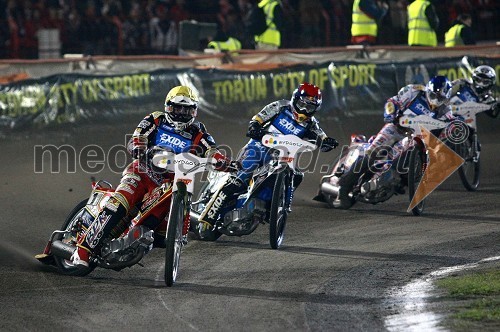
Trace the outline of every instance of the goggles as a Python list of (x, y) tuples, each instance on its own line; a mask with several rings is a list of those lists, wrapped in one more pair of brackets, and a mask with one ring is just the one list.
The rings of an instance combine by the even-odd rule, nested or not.
[(474, 82), (477, 86), (482, 87), (489, 86), (491, 83), (491, 79), (483, 77), (477, 76), (474, 77)]
[(315, 104), (309, 103), (302, 99), (302, 98), (298, 98), (300, 99), (297, 99), (295, 105), (297, 109), (301, 111), (301, 113), (309, 114), (313, 114), (316, 110), (319, 107)]
[(428, 99), (433, 102), (435, 102), (442, 103), (446, 101), (446, 96), (444, 96), (439, 93), (438, 93), (432, 91), (428, 91)]
[(169, 109), (169, 113), (180, 116), (195, 116), (197, 107), (194, 105), (188, 106), (184, 105), (172, 104), (174, 103), (167, 104), (166, 102), (165, 106)]

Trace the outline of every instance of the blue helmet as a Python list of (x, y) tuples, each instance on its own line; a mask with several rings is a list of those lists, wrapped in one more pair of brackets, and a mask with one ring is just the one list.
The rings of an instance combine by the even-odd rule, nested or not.
[(426, 96), (428, 103), (432, 110), (444, 104), (448, 103), (452, 93), (452, 86), (450, 82), (447, 77), (443, 76), (434, 76), (427, 84), (425, 88)]

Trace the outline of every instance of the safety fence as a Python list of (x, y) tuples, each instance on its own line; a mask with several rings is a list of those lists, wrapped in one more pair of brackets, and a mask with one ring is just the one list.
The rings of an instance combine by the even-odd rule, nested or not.
[[(446, 75), (450, 80), (469, 76), (472, 68), (480, 64), (493, 66), (500, 77), (500, 57), (486, 53), (482, 56), (445, 56), (437, 57), (438, 53), (434, 51), (433, 58), (422, 59), (400, 56), (398, 61), (388, 58), (379, 50), (378, 58), (360, 55), (358, 48), (356, 56), (348, 57), (336, 53), (337, 60), (332, 60), (333, 54), (317, 54), (314, 61), (298, 61), (263, 61), (259, 63), (222, 63), (225, 55), (193, 57), (190, 61), (196, 61), (197, 65), (187, 65), (187, 59), (184, 66), (161, 68), (161, 63), (168, 59), (150, 57), (148, 61), (157, 65), (144, 70), (144, 63), (132, 58), (109, 60), (107, 70), (102, 69), (86, 71), (82, 69), (34, 78), (26, 78), (0, 84), (0, 129), (17, 128), (34, 125), (41, 126), (54, 123), (74, 122), (86, 118), (102, 117), (111, 114), (140, 113), (145, 114), (154, 110), (161, 110), (166, 92), (175, 85), (183, 84), (191, 87), (200, 95), (200, 111), (212, 116), (237, 121), (246, 121), (267, 103), (279, 99), (288, 99), (296, 86), (305, 80), (318, 85), (323, 91), (323, 108), (322, 117), (347, 117), (365, 114), (379, 114), (386, 99), (396, 93), (400, 87), (410, 83), (426, 83), (432, 75)], [(309, 55), (288, 53), (267, 53), (260, 55), (269, 59), (274, 57), (305, 58)], [(84, 61), (80, 59), (75, 62), (45, 62), (46, 66), (66, 66)], [(113, 62), (121, 64), (119, 70), (112, 70)], [(219, 66), (208, 65), (212, 61), (222, 62)]]

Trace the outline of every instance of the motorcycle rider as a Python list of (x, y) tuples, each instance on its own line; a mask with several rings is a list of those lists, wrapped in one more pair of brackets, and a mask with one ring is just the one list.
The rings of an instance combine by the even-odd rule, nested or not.
[[(379, 187), (392, 180), (391, 163), (383, 163), (383, 166), (373, 167), (373, 160), (383, 148), (387, 152), (386, 159), (391, 161), (396, 160), (406, 148), (403, 141), (408, 128), (404, 128), (399, 125), (399, 118), (405, 110), (409, 110), (418, 115), (428, 115), (436, 119), (450, 121), (455, 119), (449, 106), (449, 102), (452, 92), (451, 82), (444, 76), (433, 76), (425, 86), (420, 84), (409, 84), (399, 90), (398, 94), (388, 99), (384, 107), (384, 120), (385, 124), (375, 137), (369, 141), (370, 145), (362, 157), (357, 161), (362, 163), (359, 171), (346, 173), (339, 180), (340, 187), (337, 199), (333, 201), (334, 207), (343, 208), (349, 208), (346, 204), (349, 200), (348, 194), (362, 173), (368, 168), (375, 173), (371, 180), (364, 184), (361, 190), (367, 192)], [(402, 194), (403, 188), (395, 188)]]
[[(452, 103), (455, 99), (457, 103), (460, 103), (470, 101), (491, 105), (490, 110), (484, 112), (491, 117), (496, 118), (500, 112), (500, 105), (494, 96), (493, 89), (496, 84), (496, 71), (491, 67), (486, 65), (482, 65), (475, 68), (472, 73), (472, 79), (463, 78), (457, 79), (452, 82), (454, 94), (453, 93)], [(457, 97), (460, 100), (456, 100)]]
[[(320, 126), (314, 115), (320, 108), (322, 101), (321, 90), (315, 85), (308, 83), (302, 83), (294, 91), (290, 100), (278, 100), (267, 105), (250, 120), (246, 136), (251, 138), (243, 149), (239, 160), (242, 168), (234, 175), (214, 194), (199, 218), (199, 234), (202, 239), (210, 232), (220, 216), (220, 211), (225, 204), (247, 190), (253, 171), (271, 159), (271, 155), (268, 153), (269, 149), (262, 144), (261, 140), (267, 131), (284, 134), (292, 134), (304, 139), (316, 140), (322, 152), (330, 151), (338, 146), (338, 142), (333, 138), (327, 136)], [(298, 173), (294, 178), (292, 192), (296, 189), (302, 180), (304, 174)]]
[[(132, 154), (133, 160), (124, 170), (120, 183), (100, 213), (89, 228), (80, 234), (78, 239), (77, 248), (72, 256), (72, 261), (75, 266), (88, 267), (91, 254), (97, 252), (108, 237), (117, 237), (125, 230), (127, 225), (121, 225), (120, 221), (126, 215), (127, 211), (141, 201), (145, 195), (166, 181), (173, 181), (174, 174), (161, 171), (155, 171), (153, 166), (148, 163), (148, 149), (157, 146), (176, 152), (189, 152), (199, 156), (207, 157), (211, 156), (217, 160), (216, 169), (225, 171), (236, 170), (238, 165), (221, 154), (216, 147), (214, 139), (207, 131), (205, 125), (196, 121), (198, 102), (198, 96), (188, 86), (176, 86), (170, 90), (166, 96), (164, 106), (164, 112), (157, 111), (146, 116), (138, 125), (133, 133), (129, 146), (129, 150)], [(170, 206), (167, 201), (164, 206)]]

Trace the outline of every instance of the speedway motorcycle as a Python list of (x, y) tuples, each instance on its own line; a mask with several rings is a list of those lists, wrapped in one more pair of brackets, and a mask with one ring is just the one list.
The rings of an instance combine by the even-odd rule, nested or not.
[[(270, 132), (263, 136), (261, 141), (264, 146), (269, 147), (272, 157), (270, 161), (254, 171), (247, 191), (239, 195), (236, 200), (230, 201), (222, 208), (221, 217), (216, 223), (214, 229), (208, 237), (204, 237), (204, 240), (216, 241), (222, 234), (229, 236), (241, 236), (251, 234), (259, 224), (269, 223), (269, 239), (271, 248), (276, 249), (280, 247), (283, 241), (287, 217), (290, 210), (294, 183), (294, 175), (297, 170), (298, 155), (303, 152), (316, 150), (316, 144), (304, 140), (294, 135), (284, 135)], [(211, 198), (230, 178), (229, 174), (213, 170), (209, 173), (207, 181), (201, 189), (197, 200), (192, 203), (191, 214), (191, 224), (196, 225), (202, 212)]]
[[(43, 253), (35, 257), (44, 264), (55, 265), (60, 273), (75, 276), (85, 276), (91, 272), (97, 267), (119, 271), (139, 263), (146, 253), (155, 248), (165, 248), (165, 282), (167, 286), (172, 286), (178, 274), (181, 250), (187, 243), (187, 235), (189, 227), (189, 214), (191, 198), (194, 188), (195, 173), (203, 172), (209, 166), (215, 165), (215, 161), (207, 158), (201, 158), (189, 153), (183, 153), (175, 154), (157, 147), (148, 154), (152, 156), (151, 162), (157, 169), (176, 173), (173, 182), (166, 181), (148, 195), (134, 207), (129, 212), (120, 222), (113, 232), (121, 235), (115, 238), (106, 239), (100, 251), (92, 255), (88, 267), (84, 268), (74, 266), (70, 258), (76, 248), (78, 235), (86, 228), (91, 227), (97, 217), (115, 190), (109, 182), (102, 180), (92, 184), (92, 190), (89, 198), (82, 201), (71, 211), (60, 229), (53, 232)], [(165, 205), (165, 201), (171, 197), (170, 210)], [(158, 225), (153, 228), (146, 227), (150, 224)]]
[(447, 144), (465, 160), (464, 164), (457, 170), (462, 183), (466, 190), (471, 191), (477, 190), (480, 180), (480, 145), (477, 130), (477, 123), (476, 118), (478, 113), (486, 111), (490, 109), (491, 105), (479, 103), (472, 101), (463, 101), (455, 95), (451, 100), (451, 106), (453, 114), (462, 118), (467, 127), (457, 133), (457, 137), (450, 137)]
[[(401, 142), (402, 151), (398, 158), (394, 159), (386, 157), (393, 151), (386, 151), (387, 155), (372, 159), (365, 153), (370, 145), (364, 135), (352, 135), (349, 147), (343, 150), (337, 159), (330, 174), (322, 177), (320, 181), (319, 192), (313, 199), (318, 201), (325, 202), (331, 207), (343, 209), (348, 209), (357, 202), (376, 204), (387, 200), (397, 194), (404, 194), (407, 186), (410, 203), (413, 198), (429, 162), (428, 152), (420, 134), (420, 125), (431, 131), (444, 129), (449, 123), (435, 119), (426, 115), (416, 115), (410, 111), (405, 111), (399, 119), (399, 125), (408, 129), (406, 136)], [(417, 216), (422, 214), (424, 210), (424, 199), (412, 209), (412, 213)], [(339, 194), (340, 190), (346, 190), (346, 198)], [(382, 174), (371, 170), (385, 170)]]

